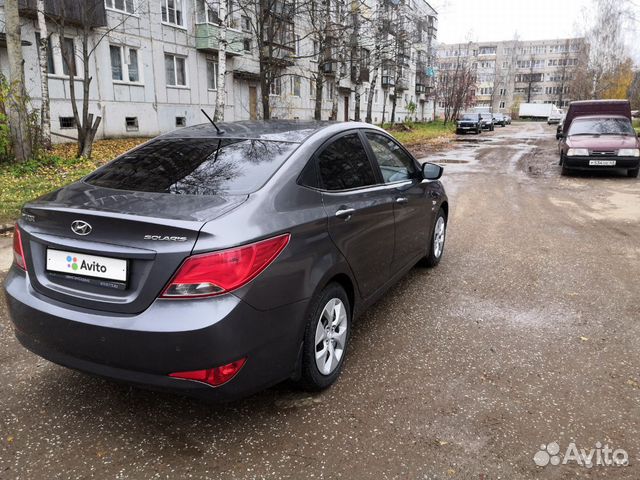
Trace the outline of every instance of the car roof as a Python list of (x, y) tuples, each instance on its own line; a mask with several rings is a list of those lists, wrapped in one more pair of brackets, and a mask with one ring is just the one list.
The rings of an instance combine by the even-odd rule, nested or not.
[(198, 138), (204, 139), (209, 138), (240, 138), (302, 143), (316, 133), (322, 130), (343, 125), (344, 129), (370, 127), (374, 126), (357, 122), (345, 122), (302, 120), (246, 120), (248, 121), (224, 122), (217, 123), (218, 128), (225, 133), (218, 134), (214, 126), (209, 122), (188, 127), (181, 128), (160, 136), (159, 138), (168, 139), (187, 138), (191, 139)]

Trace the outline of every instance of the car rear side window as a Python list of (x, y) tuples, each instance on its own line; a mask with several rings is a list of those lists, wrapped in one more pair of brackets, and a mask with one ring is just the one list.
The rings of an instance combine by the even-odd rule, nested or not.
[(330, 191), (352, 189), (376, 184), (374, 171), (357, 133), (345, 135), (337, 139), (322, 151), (318, 157), (318, 165), (321, 183), (323, 188)]
[(416, 171), (416, 167), (413, 161), (399, 145), (389, 138), (385, 136), (367, 131), (366, 135), (382, 173), (385, 183), (391, 183), (406, 180), (412, 178)]
[(296, 143), (247, 139), (219, 138), (177, 138), (165, 139), (159, 138), (123, 155), (92, 174), (85, 181), (92, 185), (108, 188), (135, 191), (190, 195), (247, 194), (258, 190), (286, 160), (297, 147)]

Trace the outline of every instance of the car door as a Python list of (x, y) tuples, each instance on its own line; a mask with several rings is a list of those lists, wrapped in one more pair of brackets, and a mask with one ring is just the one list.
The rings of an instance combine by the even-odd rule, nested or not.
[(419, 166), (412, 156), (390, 136), (374, 131), (366, 131), (365, 136), (375, 161), (382, 175), (383, 182), (392, 189), (394, 200), (395, 238), (395, 245), (391, 267), (393, 272), (400, 270), (424, 254), (429, 243), (432, 226), (431, 197), (436, 194), (429, 186), (429, 182), (423, 181)]
[(368, 297), (381, 287), (389, 278), (390, 269), (394, 245), (394, 229), (393, 194), (385, 186), (381, 185), (358, 132), (354, 130), (333, 138), (319, 150), (316, 156), (316, 165), (323, 203), (328, 217), (328, 227), (330, 236), (350, 265), (362, 296)]

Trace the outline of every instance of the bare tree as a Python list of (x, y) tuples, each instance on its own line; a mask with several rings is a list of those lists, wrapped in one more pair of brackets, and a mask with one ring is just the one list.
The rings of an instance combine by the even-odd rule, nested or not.
[(21, 26), (19, 12), (18, 0), (5, 0), (5, 24), (11, 86), (11, 95), (8, 103), (9, 125), (13, 151), (16, 161), (22, 162), (32, 158), (32, 142), (26, 127), (28, 114), (24, 81), (24, 74), (21, 35)]
[[(118, 28), (132, 15), (140, 12), (136, 11), (126, 14), (122, 14), (122, 20), (110, 27), (106, 27), (106, 19), (103, 0), (86, 0), (82, 2), (76, 2), (69, 0), (60, 0), (58, 9), (50, 11), (45, 10), (45, 17), (55, 26), (61, 43), (61, 51), (64, 67), (68, 76), (70, 101), (77, 133), (77, 156), (82, 157), (91, 157), (93, 144), (98, 129), (101, 123), (102, 117), (90, 112), (90, 100), (91, 84), (93, 80), (90, 68), (91, 60), (100, 44), (110, 33)], [(77, 59), (81, 64), (81, 77), (77, 73)], [(80, 99), (78, 94), (76, 82), (81, 84)], [(79, 49), (76, 44), (75, 39), (80, 39)], [(67, 37), (68, 33), (75, 36)]]
[(42, 142), (45, 149), (51, 149), (51, 131), (50, 108), (50, 101), (48, 83), (48, 54), (49, 38), (45, 15), (45, 4), (44, 0), (37, 0), (36, 4), (37, 14), (37, 21), (39, 33), (38, 49), (39, 57), (41, 92), (41, 109), (40, 113)]
[(465, 52), (459, 52), (452, 64), (447, 64), (447, 68), (441, 68), (438, 78), (438, 99), (443, 104), (444, 110), (444, 122), (445, 124), (456, 119), (463, 109), (468, 107), (473, 103), (477, 78), (475, 71), (469, 59), (469, 53), (470, 49), (468, 45)]

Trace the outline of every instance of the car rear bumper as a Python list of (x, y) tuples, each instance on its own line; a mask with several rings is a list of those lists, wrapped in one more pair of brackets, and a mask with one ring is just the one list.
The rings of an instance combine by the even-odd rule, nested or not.
[[(610, 157), (606, 158), (600, 157), (572, 157), (564, 156), (563, 164), (566, 168), (588, 170), (597, 169), (634, 169), (640, 167), (640, 158), (634, 157)], [(590, 165), (589, 161), (616, 161), (615, 165)]]
[[(143, 313), (131, 316), (109, 316), (104, 313), (77, 309), (40, 295), (32, 289), (25, 274), (12, 268), (5, 282), (7, 302), (17, 338), (26, 348), (48, 360), (70, 368), (155, 389), (172, 390), (217, 401), (228, 401), (251, 394), (290, 377), (295, 369), (302, 338), (307, 301), (301, 302), (266, 311), (258, 311), (231, 294), (207, 299), (191, 300), (157, 300)], [(169, 373), (212, 368), (224, 365), (244, 357), (248, 359), (237, 375), (223, 386), (215, 387), (193, 381), (168, 377)]]

